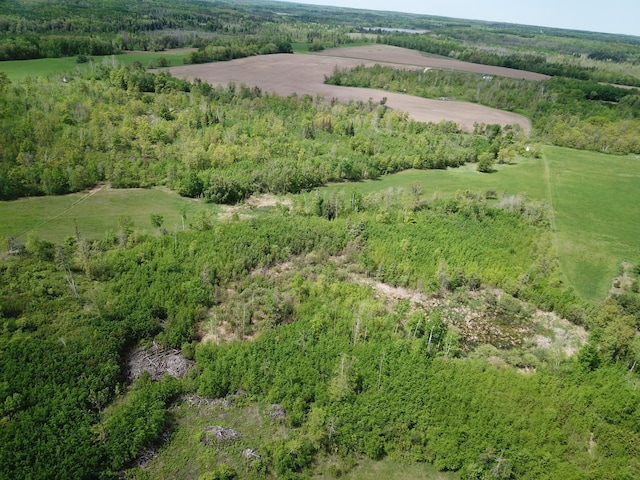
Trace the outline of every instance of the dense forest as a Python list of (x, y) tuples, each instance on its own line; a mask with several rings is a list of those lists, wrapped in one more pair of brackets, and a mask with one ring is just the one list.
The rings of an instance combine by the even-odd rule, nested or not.
[[(466, 479), (630, 479), (640, 477), (640, 335), (640, 258), (630, 258), (612, 294), (598, 303), (582, 299), (568, 284), (559, 264), (551, 204), (522, 196), (466, 189), (440, 199), (414, 184), (365, 195), (353, 190), (327, 194), (314, 189), (329, 183), (370, 180), (407, 169), (448, 169), (473, 164), (472, 174), (486, 179), (497, 164), (541, 156), (544, 143), (618, 154), (640, 153), (640, 95), (610, 82), (637, 86), (638, 38), (400, 14), (267, 2), (121, 2), (0, 1), (0, 60), (71, 56), (89, 64), (87, 71), (9, 80), (0, 63), (0, 200), (13, 204), (23, 197), (69, 194), (106, 184), (115, 189), (164, 187), (201, 202), (236, 205), (265, 193), (285, 195), (275, 206), (219, 219), (202, 210), (169, 233), (158, 214), (149, 215), (155, 234), (147, 234), (123, 211), (112, 231), (88, 234), (77, 227), (58, 245), (31, 232), (24, 238), (8, 237), (0, 268), (0, 478), (198, 479), (331, 478), (349, 475), (364, 459), (432, 465)], [(374, 41), (491, 65), (521, 68), (551, 75), (551, 79), (535, 82), (436, 70), (408, 71), (379, 67), (336, 70), (327, 82), (474, 102), (527, 115), (534, 122), (532, 135), (515, 126), (477, 123), (471, 132), (452, 122), (421, 123), (387, 107), (385, 100), (347, 103), (306, 95), (276, 96), (249, 84), (210, 85), (111, 61), (90, 62), (88, 57), (125, 51), (191, 47), (186, 63), (208, 62)], [(423, 33), (389, 32), (392, 28), (417, 30)]]

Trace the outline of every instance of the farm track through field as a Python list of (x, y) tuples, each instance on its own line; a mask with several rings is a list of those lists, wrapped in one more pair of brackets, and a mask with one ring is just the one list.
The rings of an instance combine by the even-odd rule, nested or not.
[[(425, 122), (453, 121), (468, 129), (473, 129), (474, 123), (520, 124), (525, 131), (531, 130), (531, 122), (524, 116), (467, 102), (447, 101), (426, 99), (405, 94), (362, 88), (328, 85), (324, 83), (324, 78), (330, 76), (335, 68), (349, 68), (364, 64), (368, 66), (383, 64), (399, 68), (426, 68), (431, 61), (441, 61), (442, 59), (424, 56), (411, 50), (387, 46), (376, 46), (375, 50), (370, 47), (357, 47), (331, 50), (320, 54), (277, 54), (244, 58), (231, 61), (175, 67), (169, 69), (173, 76), (191, 80), (198, 78), (213, 85), (226, 85), (233, 82), (251, 87), (257, 86), (264, 91), (285, 96), (294, 94), (315, 96), (320, 95), (327, 100), (335, 99), (346, 103), (350, 101), (379, 102), (386, 97), (386, 105), (396, 110), (406, 111), (415, 120)], [(358, 56), (360, 58), (346, 58), (345, 54)]]
[(83, 202), (97, 193), (104, 188), (104, 185), (100, 184), (99, 185), (90, 190), (87, 194), (81, 197), (75, 201), (68, 207), (61, 212), (53, 216), (44, 219), (32, 226), (18, 234), (15, 238), (21, 238), (29, 233), (42, 226), (56, 219), (61, 217), (76, 207)]

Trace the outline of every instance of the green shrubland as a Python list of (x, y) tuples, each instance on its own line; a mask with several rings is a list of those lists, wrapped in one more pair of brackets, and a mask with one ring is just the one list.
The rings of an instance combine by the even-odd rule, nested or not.
[[(163, 186), (201, 202), (238, 204), (255, 193), (298, 194), (327, 183), (376, 179), (405, 169), (437, 169), (479, 164), (456, 173), (483, 178), (471, 187), (446, 186), (441, 196), (414, 182), (391, 189), (361, 188), (312, 192), (246, 218), (239, 209), (228, 220), (214, 221), (209, 209), (187, 199), (166, 210), (151, 190), (134, 209), (119, 212), (107, 231), (59, 224), (54, 236), (41, 237), (27, 218), (23, 236), (7, 239), (8, 252), (0, 258), (0, 478), (357, 478), (360, 473), (403, 469), (406, 477), (435, 469), (465, 478), (635, 478), (640, 475), (638, 363), (640, 361), (639, 259), (633, 256), (634, 229), (611, 212), (632, 212), (634, 167), (610, 157), (539, 146), (515, 126), (481, 125), (465, 133), (455, 123), (423, 124), (371, 101), (344, 105), (309, 96), (272, 96), (246, 84), (214, 87), (149, 72), (142, 65), (91, 64), (86, 72), (68, 77), (28, 77), (15, 81), (0, 73), (0, 199), (68, 194), (106, 183), (135, 196), (126, 188)], [(598, 75), (581, 64), (558, 64), (526, 50), (544, 45), (547, 53), (621, 65), (635, 60), (634, 40), (616, 48), (608, 35), (549, 32), (506, 25), (502, 31), (471, 29), (454, 21), (290, 5), (123, 4), (117, 1), (86, 6), (25, 0), (8, 6), (1, 19), (0, 54), (5, 58), (76, 56), (76, 61), (125, 49), (193, 45), (192, 62), (284, 50), (297, 42), (315, 50), (353, 41), (365, 26), (430, 28), (425, 34), (395, 37), (416, 40), (415, 48), (516, 67), (529, 60), (533, 67), (563, 77), (542, 84), (433, 73), (430, 95), (476, 95), (473, 100), (532, 114), (537, 136), (558, 144), (618, 152), (635, 151), (635, 93), (597, 83), (621, 79), (612, 67)], [(405, 82), (416, 88), (427, 73), (392, 72), (384, 69), (337, 72), (396, 88)], [(171, 357), (185, 366), (185, 374), (134, 372), (135, 354), (147, 355), (153, 362)], [(506, 171), (517, 154), (539, 158), (510, 172), (513, 192), (503, 193), (493, 180)], [(575, 292), (600, 292), (610, 276), (589, 265), (624, 260), (608, 297)], [(515, 52), (499, 58), (488, 51), (461, 49), (465, 38), (496, 45), (514, 44)], [(90, 196), (57, 198), (46, 218), (59, 218)], [(567, 238), (582, 234), (585, 250), (571, 249)], [(514, 179), (514, 171), (538, 172), (537, 180)], [(531, 196), (517, 195), (531, 182)]]
[[(562, 285), (551, 281), (557, 268), (539, 245), (548, 226), (541, 216), (489, 206), (484, 200), (464, 195), (449, 201), (427, 202), (408, 191), (392, 201), (365, 199), (359, 211), (338, 209), (328, 220), (323, 212), (276, 213), (248, 220), (221, 223), (202, 231), (179, 232), (174, 239), (141, 236), (125, 226), (110, 238), (90, 242), (79, 236), (60, 246), (31, 237), (23, 254), (2, 261), (2, 409), (3, 476), (49, 478), (63, 470), (73, 477), (116, 475), (166, 431), (181, 435), (170, 408), (184, 392), (213, 398), (245, 391), (245, 404), (280, 404), (286, 414), (284, 436), (260, 439), (260, 463), (248, 468), (230, 451), (227, 462), (248, 477), (310, 473), (326, 455), (434, 463), (437, 469), (456, 470), (470, 479), (497, 471), (520, 478), (594, 475), (600, 479), (623, 470), (633, 477), (638, 446), (633, 368), (638, 349), (633, 335), (638, 322), (637, 296), (631, 292), (595, 309), (576, 300)], [(564, 360), (534, 348), (528, 355), (490, 334), (485, 341), (497, 343), (493, 354), (470, 355), (479, 346), (457, 327), (443, 320), (441, 307), (416, 307), (378, 295), (366, 281), (353, 281), (352, 275), (441, 295), (474, 291), (496, 283), (512, 293), (487, 311), (512, 332), (530, 322), (531, 313), (518, 302), (525, 300), (558, 310), (582, 308), (584, 322), (595, 330), (581, 354)], [(195, 347), (196, 370), (180, 381), (168, 377), (157, 383), (143, 376), (127, 388), (120, 365), (126, 353), (138, 342), (193, 351), (193, 343), (209, 326), (222, 330), (221, 346), (208, 343)], [(523, 374), (507, 364), (534, 366), (534, 373)], [(208, 446), (201, 455), (215, 455), (216, 448)], [(507, 359), (501, 367), (496, 355)]]

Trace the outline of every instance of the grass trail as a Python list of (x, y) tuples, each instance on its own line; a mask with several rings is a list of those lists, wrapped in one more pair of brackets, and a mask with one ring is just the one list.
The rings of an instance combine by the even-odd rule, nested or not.
[(134, 229), (140, 233), (158, 233), (150, 220), (150, 214), (161, 214), (164, 219), (164, 228), (171, 232), (182, 229), (182, 214), (186, 216), (186, 228), (202, 212), (215, 220), (220, 210), (219, 206), (181, 197), (176, 193), (161, 188), (120, 190), (104, 187), (87, 192), (58, 196), (25, 198), (13, 201), (0, 202), (0, 239), (11, 235), (21, 243), (25, 241), (27, 235), (32, 232), (42, 239), (58, 243), (63, 241), (67, 235), (73, 235), (77, 227), (81, 234), (91, 239), (100, 239), (108, 232), (117, 232), (119, 219), (124, 216), (129, 216), (134, 224)]
[(623, 260), (635, 264), (640, 262), (640, 176), (640, 158), (636, 156), (615, 156), (556, 147), (544, 147), (544, 157), (549, 166), (549, 191), (553, 198), (554, 224), (554, 239), (562, 271), (578, 293), (587, 299), (597, 301), (602, 299), (608, 294), (612, 278), (618, 274), (618, 270)]
[(61, 217), (75, 208), (81, 203), (97, 193), (104, 187), (101, 185), (93, 189), (88, 193), (75, 201), (64, 210), (56, 215), (43, 219), (34, 225), (19, 233), (15, 238), (20, 238), (24, 237), (29, 233), (56, 219)]

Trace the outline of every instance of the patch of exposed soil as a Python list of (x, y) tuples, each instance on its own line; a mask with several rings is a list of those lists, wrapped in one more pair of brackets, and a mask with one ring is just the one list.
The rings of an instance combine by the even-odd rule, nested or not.
[(287, 207), (291, 205), (291, 200), (287, 198), (281, 198), (271, 194), (261, 194), (259, 195), (253, 195), (240, 204), (231, 206), (227, 205), (221, 205), (222, 212), (218, 217), (222, 219), (230, 219), (234, 214), (238, 214), (239, 218), (248, 218), (252, 210), (262, 208), (275, 207), (279, 205), (287, 206)]
[(204, 445), (211, 446), (217, 444), (223, 444), (230, 443), (241, 438), (241, 434), (237, 431), (233, 429), (219, 426), (208, 426), (204, 428), (204, 432), (201, 438), (201, 443)]
[[(218, 320), (212, 308), (210, 309), (207, 315), (208, 319), (201, 323), (198, 329), (198, 335), (201, 343), (212, 342), (217, 345), (228, 343), (239, 338), (239, 334), (234, 327), (226, 322)], [(244, 333), (240, 339), (250, 341), (255, 338), (255, 333), (248, 334)]]
[(204, 324), (200, 326), (199, 336), (202, 343), (212, 342), (217, 345), (224, 343), (228, 343), (232, 341), (237, 337), (232, 327), (223, 323), (217, 322), (213, 314), (209, 312), (209, 318)]
[[(521, 345), (527, 340), (531, 340), (540, 348), (552, 348), (562, 350), (567, 357), (573, 356), (587, 340), (588, 334), (584, 328), (573, 324), (552, 312), (547, 312), (537, 309), (533, 314), (529, 325), (505, 328), (481, 310), (464, 305), (455, 304), (451, 295), (437, 296), (424, 294), (418, 291), (393, 286), (372, 280), (361, 275), (351, 274), (351, 280), (357, 283), (370, 285), (381, 295), (393, 303), (402, 300), (409, 300), (412, 312), (421, 307), (428, 310), (438, 307), (442, 308), (443, 320), (459, 328), (465, 340), (473, 344), (489, 343), (507, 345)], [(505, 292), (495, 288), (490, 291), (498, 298)], [(470, 295), (481, 298), (483, 291), (470, 292)], [(540, 329), (546, 331), (549, 335), (543, 335), (534, 333)]]
[[(456, 299), (456, 295), (451, 293), (426, 294), (418, 290), (413, 290), (384, 283), (352, 271), (348, 276), (348, 281), (369, 286), (382, 298), (391, 310), (400, 301), (409, 301), (409, 313), (419, 310), (428, 311), (438, 309), (444, 321), (457, 328), (468, 345), (491, 344), (501, 348), (529, 345), (563, 353), (568, 357), (574, 355), (587, 340), (588, 335), (585, 329), (570, 322), (554, 313), (534, 309), (528, 322), (512, 324), (506, 323), (483, 306), (488, 295), (499, 300), (504, 293), (501, 289), (495, 288), (468, 292), (469, 301), (461, 303)], [(291, 270), (294, 266), (292, 262), (285, 263), (257, 270), (251, 273), (275, 277)], [(345, 259), (341, 257), (332, 257), (330, 261), (346, 268)]]
[[(471, 103), (452, 101), (431, 100), (404, 94), (371, 89), (328, 85), (324, 84), (324, 78), (330, 76), (335, 68), (349, 68), (364, 64), (368, 66), (382, 63), (399, 68), (426, 68), (437, 60), (406, 49), (381, 45), (374, 47), (357, 47), (333, 50), (318, 54), (278, 54), (249, 57), (225, 62), (180, 66), (168, 68), (174, 77), (192, 80), (198, 78), (213, 85), (226, 85), (233, 82), (251, 87), (257, 86), (264, 91), (285, 96), (296, 94), (320, 95), (327, 101), (334, 99), (347, 103), (351, 101), (374, 102), (379, 103), (385, 96), (387, 106), (396, 110), (405, 111), (415, 120), (425, 122), (453, 121), (470, 130), (475, 123), (520, 124), (525, 131), (531, 130), (531, 122), (524, 116)], [(491, 67), (483, 67), (482, 73), (490, 73)], [(345, 57), (350, 51), (354, 58)], [(388, 62), (379, 59), (386, 58)]]
[(151, 349), (139, 348), (134, 349), (129, 355), (126, 361), (126, 377), (131, 382), (138, 378), (144, 371), (148, 371), (153, 381), (159, 381), (166, 373), (178, 379), (183, 378), (194, 364), (194, 362), (186, 359), (179, 350), (173, 349), (165, 349), (155, 344)]

